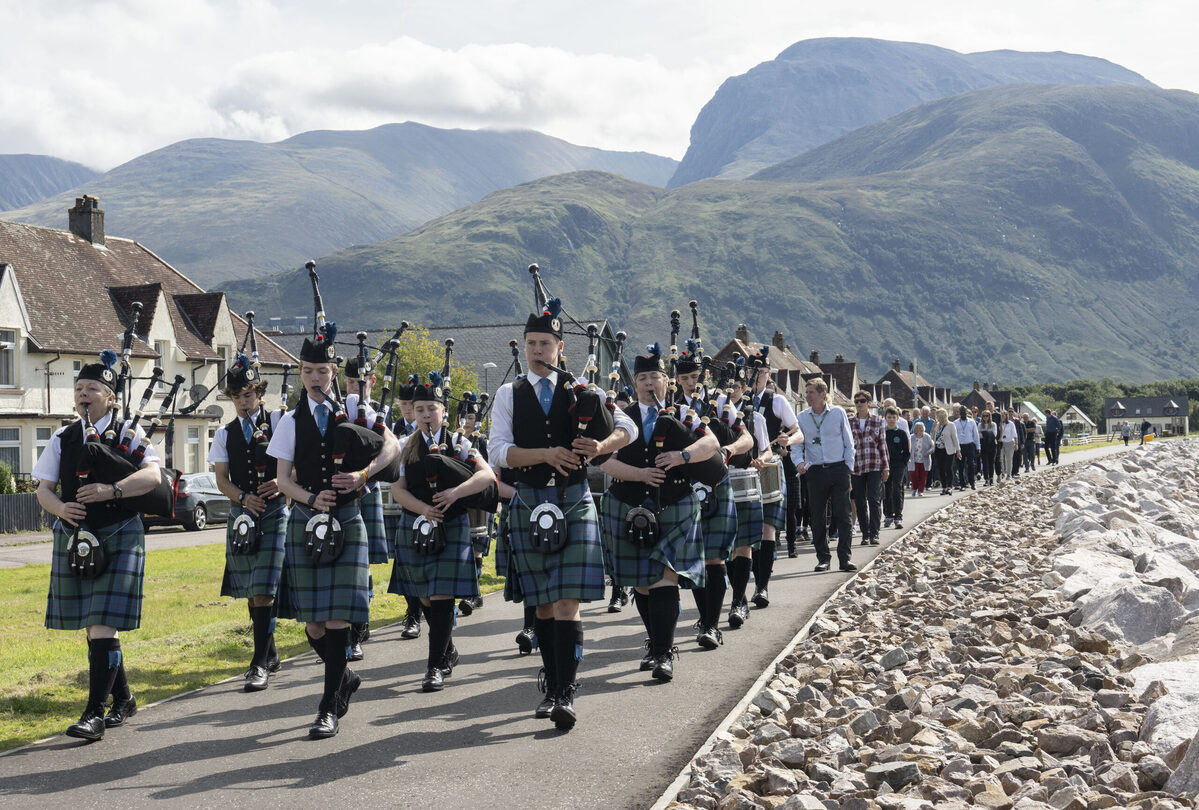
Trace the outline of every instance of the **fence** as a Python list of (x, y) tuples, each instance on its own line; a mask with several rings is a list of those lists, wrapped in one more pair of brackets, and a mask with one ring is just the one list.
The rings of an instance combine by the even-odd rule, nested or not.
[(48, 529), (52, 523), (52, 518), (41, 507), (35, 494), (0, 494), (0, 532), (34, 531)]

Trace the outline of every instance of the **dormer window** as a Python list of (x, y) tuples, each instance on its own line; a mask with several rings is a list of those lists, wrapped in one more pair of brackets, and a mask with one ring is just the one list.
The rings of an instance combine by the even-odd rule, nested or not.
[(0, 329), (0, 387), (12, 388), (16, 386), (17, 375), (16, 370), (16, 348), (17, 334), (15, 330), (9, 329)]

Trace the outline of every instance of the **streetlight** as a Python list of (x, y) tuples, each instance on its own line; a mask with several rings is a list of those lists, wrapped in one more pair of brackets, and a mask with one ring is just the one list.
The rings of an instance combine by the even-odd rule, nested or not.
[(483, 364), (484, 378), (484, 391), (490, 396), (491, 392), (490, 391), (488, 379), (489, 377), (489, 370), (497, 367), (497, 364), (493, 362), (488, 362)]

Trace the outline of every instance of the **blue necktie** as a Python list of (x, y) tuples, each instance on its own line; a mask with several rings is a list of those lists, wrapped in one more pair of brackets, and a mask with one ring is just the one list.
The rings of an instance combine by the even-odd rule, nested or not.
[(248, 445), (251, 442), (253, 433), (248, 419), (243, 419), (242, 424), (243, 434)]
[(328, 412), (326, 406), (322, 404), (317, 406), (314, 414), (316, 423), (319, 431), (323, 438), (325, 434), (328, 421)]
[(658, 406), (651, 406), (648, 410), (644, 425), (645, 443), (650, 444), (658, 415)]
[(548, 415), (552, 402), (553, 390), (550, 382), (548, 378), (542, 378), (539, 383), (539, 401), (544, 414)]

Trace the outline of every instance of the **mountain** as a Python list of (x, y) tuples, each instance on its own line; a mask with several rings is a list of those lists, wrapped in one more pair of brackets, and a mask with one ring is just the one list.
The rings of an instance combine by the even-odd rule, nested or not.
[(262, 275), (350, 245), (376, 242), (398, 234), (501, 189), (539, 177), (584, 169), (602, 170), (663, 186), (677, 162), (645, 153), (624, 153), (577, 146), (536, 132), (444, 130), (413, 123), (385, 125), (368, 131), (312, 131), (272, 144), (214, 139), (185, 140), (132, 160), (64, 195), (0, 215), (6, 219), (63, 228), (72, 198), (85, 191), (101, 199), (108, 233), (141, 241), (201, 285)]
[(857, 129), (926, 102), (990, 86), (1019, 83), (1089, 85), (1153, 85), (1138, 74), (1102, 59), (1066, 53), (1035, 53), (1006, 50), (966, 54), (930, 45), (859, 38), (826, 38), (801, 41), (744, 74), (727, 79), (700, 112), (692, 128), (690, 146), (668, 186), (676, 187), (708, 177), (741, 178)]
[[(0, 211), (29, 205), (94, 179), (99, 173), (80, 164), (42, 155), (16, 154), (12, 155), (0, 155)], [(71, 205), (65, 202), (60, 213), (65, 217), (63, 213)]]
[[(520, 321), (532, 305), (526, 264), (538, 261), (551, 292), (563, 295), (567, 311), (607, 315), (632, 334), (666, 338), (668, 311), (696, 297), (710, 348), (744, 322), (761, 340), (780, 330), (797, 352), (843, 353), (882, 373), (892, 357), (917, 358), (923, 373), (942, 384), (964, 385), (975, 379), (1018, 381), (1111, 377), (1128, 381), (1199, 375), (1199, 328), (1193, 319), (1199, 282), (1199, 95), (1145, 88), (1022, 85), (990, 88), (923, 105), (740, 181), (706, 181), (667, 191), (592, 171), (546, 178), (504, 190), (392, 240), (333, 254), (319, 261), (326, 310), (347, 329), (393, 324), (401, 319), (436, 325)], [(311, 296), (302, 269), (227, 288), (237, 307), (311, 317)]]

